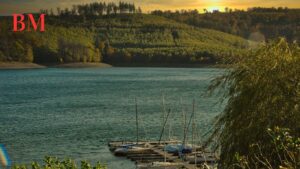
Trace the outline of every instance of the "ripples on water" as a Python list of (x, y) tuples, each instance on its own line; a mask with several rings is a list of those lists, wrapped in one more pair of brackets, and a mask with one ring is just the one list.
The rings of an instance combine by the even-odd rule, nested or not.
[(126, 160), (117, 159), (111, 155), (106, 145), (109, 140), (126, 140), (135, 138), (135, 106), (134, 97), (138, 100), (141, 136), (145, 139), (152, 140), (158, 139), (162, 124), (162, 94), (164, 98), (166, 107), (172, 109), (166, 133), (166, 137), (170, 136), (174, 138), (182, 139), (183, 124), (182, 115), (182, 110), (191, 113), (193, 99), (196, 100), (197, 131), (199, 135), (204, 134), (210, 126), (210, 120), (222, 110), (223, 105), (216, 105), (217, 97), (206, 97), (205, 93), (211, 79), (223, 73), (222, 69), (204, 69), (168, 68), (110, 68), (106, 69), (52, 69), (30, 70), (6, 70), (0, 71), (0, 142), (6, 145), (13, 162), (26, 163), (33, 161), (41, 161), (45, 155), (52, 155), (60, 157), (70, 157), (78, 160), (101, 161), (107, 163), (109, 167), (115, 169), (134, 168), (133, 164)]

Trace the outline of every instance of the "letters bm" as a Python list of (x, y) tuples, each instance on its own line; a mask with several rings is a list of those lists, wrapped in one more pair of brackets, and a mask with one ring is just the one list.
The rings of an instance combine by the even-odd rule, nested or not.
[[(27, 26), (27, 31), (31, 31), (31, 26), (33, 30), (36, 31), (44, 32), (45, 30), (45, 14), (40, 14), (38, 19), (37, 22), (33, 14), (13, 14), (13, 31), (16, 32), (20, 32), (25, 31), (25, 30)], [(40, 28), (39, 30), (37, 29)]]

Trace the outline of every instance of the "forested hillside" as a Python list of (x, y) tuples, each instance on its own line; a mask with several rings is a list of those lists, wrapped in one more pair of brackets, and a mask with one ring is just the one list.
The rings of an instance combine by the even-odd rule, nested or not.
[[(201, 28), (209, 28), (236, 35), (243, 37), (247, 39), (262, 40), (268, 40), (275, 39), (279, 37), (284, 37), (291, 42), (295, 40), (300, 41), (300, 9), (276, 8), (250, 8), (246, 11), (242, 10), (233, 10), (226, 7), (225, 12), (221, 12), (217, 11), (210, 12), (205, 9), (204, 10), (205, 13), (201, 13), (197, 10), (193, 10), (187, 11), (188, 10), (176, 11), (163, 11), (157, 10), (152, 12), (153, 15), (161, 16)], [(261, 37), (257, 37), (258, 31)]]
[(46, 18), (46, 32), (40, 33), (31, 32), (15, 33), (9, 31), (11, 24), (9, 18), (2, 26), (3, 28), (0, 33), (0, 61), (25, 61), (45, 64), (56, 63), (85, 62), (127, 63), (141, 63), (145, 64), (158, 63), (202, 63), (231, 62), (234, 58), (243, 54), (247, 49), (249, 42), (236, 36), (208, 29), (198, 28), (181, 23), (159, 16), (142, 14), (140, 8), (136, 8), (133, 4), (120, 3), (119, 5), (113, 4), (92, 3), (94, 4), (72, 6), (72, 9), (66, 9), (62, 10), (58, 8), (56, 13), (51, 10), (42, 10), (42, 12), (48, 14)]

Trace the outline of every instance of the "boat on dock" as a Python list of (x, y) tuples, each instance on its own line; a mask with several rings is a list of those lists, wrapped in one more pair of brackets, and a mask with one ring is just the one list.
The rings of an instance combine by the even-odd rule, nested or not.
[(145, 147), (137, 146), (122, 146), (118, 148), (117, 147), (114, 151), (114, 154), (117, 156), (125, 156), (129, 154), (136, 153), (145, 153), (149, 151), (150, 151), (150, 149)]
[[(204, 166), (202, 165), (212, 166), (216, 165), (217, 161), (216, 157), (213, 153), (205, 152), (195, 152), (187, 154), (186, 153), (184, 158), (179, 158), (179, 154), (175, 155), (166, 151), (165, 147), (169, 147), (172, 145), (182, 145), (179, 141), (172, 141), (165, 141), (161, 142), (157, 141), (140, 141), (137, 145), (136, 142), (128, 142), (130, 141), (125, 142), (120, 141), (112, 142), (108, 143), (110, 150), (115, 150), (111, 152), (113, 152), (117, 157), (116, 151), (121, 148), (130, 148), (121, 156), (123, 156), (132, 161), (136, 163), (138, 169), (173, 169), (182, 168), (191, 169), (195, 169), (195, 166)], [(132, 148), (138, 145), (139, 148)], [(197, 167), (200, 168), (202, 167)]]
[[(194, 101), (193, 104), (193, 111), (189, 120), (185, 120), (184, 124), (184, 136), (182, 141), (174, 140), (167, 140), (163, 138), (165, 131), (166, 125), (171, 114), (171, 110), (169, 109), (166, 115), (164, 114), (162, 129), (160, 133), (158, 141), (141, 141), (139, 135), (139, 122), (137, 104), (137, 99), (135, 108), (136, 110), (136, 141), (113, 141), (108, 143), (109, 149), (113, 152), (115, 156), (122, 156), (136, 163), (137, 169), (179, 169), (177, 168), (186, 169), (191, 169), (202, 168), (213, 169), (217, 162), (217, 158), (211, 153), (204, 152), (203, 147), (198, 145), (197, 144), (194, 139), (195, 127), (194, 114)], [(192, 146), (188, 141), (188, 132), (191, 125), (192, 127)]]

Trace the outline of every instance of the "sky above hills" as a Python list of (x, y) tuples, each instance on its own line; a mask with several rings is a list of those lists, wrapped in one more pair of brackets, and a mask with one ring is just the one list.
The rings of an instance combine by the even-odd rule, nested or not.
[[(210, 11), (217, 10), (224, 10), (225, 7), (236, 9), (246, 9), (250, 7), (256, 6), (265, 7), (279, 7), (300, 8), (300, 0), (122, 0), (128, 2), (134, 2), (137, 6), (141, 6), (144, 12), (146, 12), (157, 9), (166, 10), (191, 9), (197, 9), (201, 12), (205, 8)], [(62, 8), (69, 7), (74, 4), (81, 4), (85, 3), (94, 2), (98, 0), (0, 0), (0, 14), (24, 13), (27, 12), (35, 12), (42, 8), (45, 9), (60, 7)], [(119, 0), (101, 0), (107, 2), (119, 2)]]

